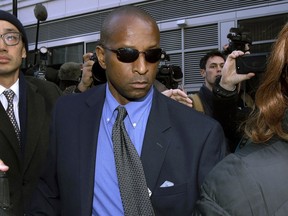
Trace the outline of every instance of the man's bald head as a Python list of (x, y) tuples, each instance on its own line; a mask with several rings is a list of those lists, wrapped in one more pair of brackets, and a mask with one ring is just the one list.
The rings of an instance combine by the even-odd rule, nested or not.
[(145, 22), (149, 23), (153, 26), (159, 31), (158, 25), (152, 16), (144, 10), (139, 8), (135, 6), (125, 6), (118, 8), (110, 13), (104, 20), (103, 22), (101, 31), (100, 36), (100, 44), (106, 44), (109, 40), (115, 33), (115, 32), (121, 24), (121, 20), (123, 20), (122, 24), (126, 24), (129, 25), (129, 23), (127, 23), (127, 19), (132, 22), (136, 19), (140, 19)]

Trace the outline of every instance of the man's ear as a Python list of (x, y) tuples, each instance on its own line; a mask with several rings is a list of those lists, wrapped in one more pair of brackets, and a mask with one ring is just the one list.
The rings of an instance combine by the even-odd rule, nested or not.
[(27, 57), (27, 53), (25, 47), (23, 45), (22, 50), (22, 59), (25, 59)]
[(200, 69), (200, 73), (203, 78), (207, 77), (206, 76), (206, 70), (204, 69)]
[(105, 51), (103, 47), (99, 46), (97, 46), (96, 49), (96, 53), (98, 61), (100, 65), (103, 69), (106, 69), (105, 57), (104, 53), (105, 55)]

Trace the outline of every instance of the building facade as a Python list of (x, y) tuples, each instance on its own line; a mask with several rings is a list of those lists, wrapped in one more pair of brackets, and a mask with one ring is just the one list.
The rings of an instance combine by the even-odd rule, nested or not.
[[(28, 64), (33, 64), (34, 53), (36, 44), (37, 26), (37, 19), (35, 18), (34, 9), (36, 4), (40, 3), (46, 8), (48, 16), (46, 20), (39, 23), (38, 41), (37, 47), (47, 47), (50, 53), (47, 62), (48, 65), (59, 65), (65, 62), (70, 61), (82, 62), (82, 56), (85, 52), (94, 51), (96, 42), (99, 38), (99, 33), (102, 21), (111, 10), (122, 5), (132, 4), (142, 8), (149, 12), (156, 20), (159, 26), (161, 33), (161, 47), (165, 49), (170, 56), (170, 61), (165, 63), (168, 65), (175, 65), (180, 66), (183, 73), (182, 85), (187, 92), (197, 91), (204, 81), (200, 74), (199, 63), (201, 57), (207, 52), (214, 49), (222, 50), (223, 46), (228, 43), (227, 35), (232, 27), (239, 28), (246, 32), (250, 32), (253, 43), (251, 50), (252, 53), (268, 52), (278, 33), (282, 27), (288, 20), (288, 0), (176, 0), (148, 0), (144, 1), (136, 0), (24, 0), (17, 0), (17, 15), (24, 25), (28, 34), (30, 55), (28, 59)], [(13, 5), (11, 0), (0, 0), (0, 9), (13, 12)]]

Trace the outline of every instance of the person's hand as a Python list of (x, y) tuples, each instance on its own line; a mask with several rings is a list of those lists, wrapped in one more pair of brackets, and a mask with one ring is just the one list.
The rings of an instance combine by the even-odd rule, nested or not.
[(193, 103), (191, 99), (189, 98), (185, 92), (179, 89), (169, 89), (162, 92), (163, 95), (164, 93), (164, 95), (173, 99), (179, 102), (192, 108), (193, 107)]
[(0, 171), (6, 172), (7, 170), (8, 172), (9, 167), (8, 166), (4, 164), (4, 163), (0, 158)]
[(87, 90), (92, 84), (93, 82), (93, 78), (92, 67), (94, 63), (94, 61), (90, 60), (90, 57), (94, 54), (92, 53), (87, 53), (83, 55), (83, 60), (84, 62), (82, 66), (82, 76), (80, 81), (77, 87), (81, 92), (83, 92)]
[(229, 45), (230, 44), (225, 44), (223, 47), (223, 51), (226, 52), (228, 51)]
[[(229, 54), (222, 69), (221, 75), (220, 86), (229, 91), (233, 91), (235, 89), (236, 85), (240, 83), (245, 80), (251, 79), (251, 78), (256, 75), (254, 73), (242, 74), (238, 74), (236, 70), (236, 61), (235, 59), (240, 56), (244, 55), (244, 53), (241, 51), (234, 51), (230, 54)], [(250, 53), (245, 53), (245, 54), (249, 54)]]

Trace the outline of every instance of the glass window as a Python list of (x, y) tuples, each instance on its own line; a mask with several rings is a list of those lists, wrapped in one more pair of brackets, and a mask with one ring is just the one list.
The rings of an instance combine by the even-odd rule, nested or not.
[(95, 47), (96, 49), (97, 42), (96, 41), (94, 42), (86, 43), (86, 52), (95, 52)]
[(252, 40), (252, 44), (251, 51), (252, 53), (265, 52), (270, 52), (271, 46), (280, 31), (287, 21), (288, 17), (288, 14), (281, 14), (277, 15), (269, 16), (255, 18), (251, 19), (239, 20), (238, 23), (238, 27), (244, 32), (250, 32)]
[(54, 47), (49, 49), (52, 54), (50, 64), (61, 64), (67, 62), (79, 62), (79, 63), (83, 62), (84, 44), (85, 43), (80, 43), (76, 44), (73, 44), (64, 46)]

